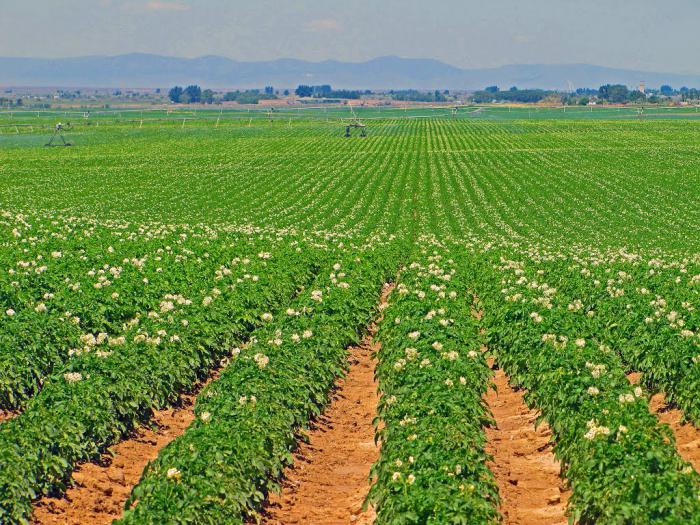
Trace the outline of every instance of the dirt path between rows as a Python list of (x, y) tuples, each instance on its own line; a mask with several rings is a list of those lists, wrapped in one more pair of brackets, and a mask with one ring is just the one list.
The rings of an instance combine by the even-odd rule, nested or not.
[[(308, 433), (308, 444), (301, 444), (295, 454), (295, 464), (285, 472), (281, 495), (271, 495), (263, 523), (267, 525), (340, 525), (344, 524), (371, 525), (375, 520), (374, 510), (362, 511), (363, 502), (370, 488), (369, 477), (371, 467), (379, 456), (379, 448), (374, 441), (375, 432), (373, 421), (377, 414), (377, 384), (374, 379), (375, 355), (380, 345), (374, 338), (377, 324), (372, 324), (367, 335), (359, 345), (350, 349), (350, 369), (345, 378), (338, 381), (331, 403), (321, 418), (317, 420)], [(393, 286), (385, 285), (381, 297), (380, 310), (384, 309)]]
[(99, 463), (86, 463), (77, 467), (73, 474), (74, 485), (62, 498), (42, 498), (35, 504), (32, 519), (32, 525), (107, 525), (122, 515), (125, 503), (133, 488), (138, 482), (147, 463), (156, 458), (160, 450), (176, 438), (183, 434), (194, 418), (194, 402), (198, 391), (219, 375), (217, 370), (206, 382), (199, 385), (192, 394), (182, 396), (179, 406), (155, 412), (151, 421), (152, 425), (138, 428), (131, 437), (109, 448), (110, 453), (104, 454)]
[(0, 424), (10, 419), (11, 419), (17, 415), (16, 413), (8, 411), (0, 410)]
[[(676, 447), (679, 454), (682, 458), (690, 463), (697, 472), (700, 472), (700, 430), (690, 423), (682, 423), (683, 415), (680, 410), (666, 403), (665, 397), (663, 393), (656, 393), (649, 398), (649, 409), (661, 422), (670, 426), (676, 439)], [(631, 384), (639, 384), (641, 378), (641, 374), (637, 372), (633, 372), (626, 375)]]
[(552, 525), (567, 524), (566, 509), (570, 493), (560, 475), (560, 465), (553, 454), (551, 442), (551, 431), (545, 422), (535, 429), (535, 421), (539, 412), (528, 408), (524, 402), (522, 392), (513, 390), (510, 386), (507, 377), (502, 370), (496, 369), (494, 379), (496, 390), (490, 389), (486, 395), (485, 400), (497, 424), (492, 428), (486, 428), (487, 441), (486, 450), (494, 459), (487, 464), (497, 480), (501, 501), (500, 509), (506, 525)]

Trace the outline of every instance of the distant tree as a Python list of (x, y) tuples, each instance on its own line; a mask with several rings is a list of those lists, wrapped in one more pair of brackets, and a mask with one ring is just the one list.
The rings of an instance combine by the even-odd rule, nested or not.
[(202, 98), (202, 92), (201, 88), (197, 85), (191, 85), (184, 89), (184, 94), (186, 94), (188, 99), (188, 103), (197, 103), (201, 102)]
[(510, 87), (509, 91), (512, 92), (517, 92), (518, 90), (517, 86), (513, 86), (511, 87)]
[(660, 91), (661, 95), (671, 97), (674, 93), (674, 92), (673, 88), (669, 85), (663, 85), (660, 87)]
[(313, 90), (311, 86), (305, 85), (299, 85), (295, 91), (295, 94), (299, 97), (311, 97), (313, 94)]
[(582, 106), (586, 106), (589, 104), (590, 100), (588, 97), (581, 97), (579, 100), (578, 104)]
[(258, 104), (259, 100), (265, 97), (260, 94), (258, 90), (249, 90), (238, 94), (236, 99), (239, 104)]
[(640, 91), (636, 90), (634, 90), (629, 92), (629, 97), (628, 97), (631, 102), (637, 102), (646, 99), (646, 95)]
[(269, 100), (278, 98), (273, 94), (264, 94), (257, 90), (249, 90), (241, 92), (242, 91), (228, 92), (223, 95), (223, 101), (234, 101), (240, 104), (258, 104), (260, 100)]
[(155, 91), (156, 94), (160, 94), (161, 92), (161, 88), (157, 88)]
[(610, 92), (610, 98), (611, 102), (620, 103), (628, 102), (630, 90), (626, 86), (622, 85), (612, 85)]
[(180, 103), (183, 94), (183, 90), (181, 86), (176, 86), (169, 90), (168, 97), (173, 103)]
[(619, 84), (613, 85), (607, 84), (599, 87), (599, 97), (612, 103), (624, 103), (628, 101), (630, 92), (627, 86)]
[(526, 90), (489, 92), (485, 91), (477, 91), (470, 97), (473, 102), (478, 103), (488, 103), (494, 100), (498, 101), (502, 101), (526, 103), (536, 103), (548, 97), (555, 97), (559, 95), (556, 92), (537, 89), (524, 89)]
[(274, 87), (272, 86), (266, 86), (264, 89), (265, 94), (269, 95), (273, 95), (274, 93)]
[(289, 96), (290, 92), (288, 89), (285, 89), (283, 93), (285, 97), (286, 96)]
[(484, 91), (488, 93), (498, 93), (499, 91), (499, 90), (498, 86), (487, 86)]
[(23, 99), (21, 98), (17, 98), (16, 102), (16, 106), (19, 106), (17, 107), (23, 106)]
[[(392, 99), (399, 101), (431, 102), (445, 102), (447, 99), (444, 93), (439, 90), (429, 91), (421, 91), (411, 89), (407, 90), (392, 90), (388, 93)], [(334, 97), (337, 92), (333, 91)], [(361, 93), (359, 92), (351, 92), (354, 93)]]
[(689, 100), (698, 100), (700, 97), (700, 92), (698, 89), (694, 88), (690, 88), (685, 91), (681, 90), (682, 98), (682, 99), (686, 101)]
[(333, 91), (331, 85), (325, 84), (326, 85), (312, 86), (312, 92), (314, 96), (321, 97), (326, 97), (330, 96), (331, 92)]
[(211, 89), (207, 89), (202, 92), (202, 102), (208, 104), (212, 104), (214, 101), (214, 93)]

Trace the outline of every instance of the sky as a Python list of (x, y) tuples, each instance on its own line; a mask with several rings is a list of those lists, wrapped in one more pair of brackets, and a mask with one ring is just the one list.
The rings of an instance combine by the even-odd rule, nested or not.
[(415, 58), (434, 58), (462, 68), (495, 67), (508, 64), (539, 63), (583, 63), (651, 71), (700, 74), (700, 55), (697, 51), (697, 35), (700, 30), (700, 1), (696, 0), (583, 0), (257, 0), (0, 0), (0, 56), (48, 58), (93, 55), (112, 55), (139, 52), (188, 57), (216, 54), (239, 60), (251, 61), (291, 58), (319, 61), (328, 59), (362, 61), (380, 56), (393, 55)]

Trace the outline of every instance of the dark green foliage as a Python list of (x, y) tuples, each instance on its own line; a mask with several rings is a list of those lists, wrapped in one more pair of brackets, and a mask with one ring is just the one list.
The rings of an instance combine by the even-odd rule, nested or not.
[[(126, 506), (138, 501), (133, 510), (127, 510), (119, 524), (242, 524), (261, 507), (268, 491), (276, 489), (283, 469), (291, 463), (298, 433), (312, 417), (319, 415), (328, 398), (329, 391), (346, 366), (346, 346), (359, 341), (359, 333), (369, 322), (374, 313), (382, 283), (390, 276), (395, 266), (396, 251), (392, 249), (358, 253), (338, 254), (336, 267), (326, 266), (311, 286), (289, 305), (292, 313), (281, 312), (269, 323), (254, 333), (255, 343), (243, 348), (216, 380), (199, 396), (195, 410), (198, 418), (186, 433), (166, 447), (148, 467)], [(316, 291), (322, 292), (322, 301), (313, 299)]]
[[(150, 315), (142, 319), (123, 346), (106, 355), (88, 352), (72, 360), (61, 371), (48, 378), (41, 391), (27, 406), (24, 413), (0, 426), (0, 523), (21, 523), (31, 514), (31, 500), (42, 494), (53, 494), (64, 490), (75, 463), (94, 459), (110, 445), (122, 438), (139, 423), (148, 419), (152, 409), (166, 406), (177, 401), (180, 393), (190, 390), (234, 345), (241, 344), (251, 329), (260, 324), (262, 314), (290, 299), (298, 287), (308, 283), (321, 254), (305, 250), (299, 255), (291, 248), (283, 246), (274, 252), (269, 262), (254, 255), (262, 246), (242, 244), (227, 254), (250, 257), (251, 264), (231, 273), (227, 278), (216, 281), (219, 292), (211, 295), (212, 301), (208, 303), (199, 296), (191, 305), (178, 307), (162, 317)], [(241, 279), (243, 272), (260, 273), (260, 280)]]
[[(513, 382), (527, 390), (526, 401), (540, 410), (552, 429), (555, 442), (555, 453), (563, 463), (572, 491), (569, 507), (572, 519), (579, 523), (603, 524), (700, 523), (699, 476), (674, 450), (672, 433), (649, 412), (646, 395), (642, 389), (629, 384), (620, 357), (610, 348), (614, 344), (604, 326), (611, 326), (616, 319), (603, 303), (576, 304), (588, 279), (572, 279), (544, 260), (529, 262), (510, 262), (493, 258), (485, 264), (498, 269), (491, 284), (479, 291), (484, 302), (491, 344), (498, 354), (498, 362), (510, 376)], [(614, 283), (600, 293), (610, 293)], [(537, 282), (537, 287), (527, 285)]]
[(429, 249), (434, 256), (423, 255), (401, 272), (398, 286), (392, 294), (377, 336), (382, 344), (377, 372), (382, 394), (379, 411), (384, 427), (377, 435), (381, 440), (381, 458), (372, 471), (378, 478), (367, 499), (377, 508), (377, 525), (440, 524), (481, 524), (498, 522), (498, 491), (491, 472), (486, 468), (485, 437), (482, 427), (492, 422), (481, 398), (490, 384), (491, 372), (480, 350), (482, 340), (476, 320), (472, 318), (473, 298), (469, 286), (469, 277), (459, 265), (448, 259), (452, 254), (446, 251)]

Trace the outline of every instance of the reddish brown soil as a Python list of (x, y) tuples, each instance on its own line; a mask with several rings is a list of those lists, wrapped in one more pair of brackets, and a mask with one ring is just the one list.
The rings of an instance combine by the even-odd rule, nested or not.
[[(182, 396), (180, 406), (154, 412), (152, 422), (154, 428), (144, 427), (137, 429), (132, 437), (124, 440), (109, 449), (110, 453), (103, 455), (99, 463), (87, 463), (79, 466), (73, 473), (74, 486), (68, 490), (63, 498), (43, 498), (35, 504), (32, 520), (32, 525), (107, 525), (122, 515), (124, 505), (133, 488), (138, 482), (147, 463), (157, 457), (159, 451), (174, 439), (183, 434), (194, 418), (194, 401), (196, 397), (196, 393), (190, 395)], [(212, 380), (219, 374), (215, 372), (208, 381)], [(207, 383), (203, 383), (196, 391), (200, 389)]]
[(0, 411), (0, 424), (16, 416), (16, 414), (12, 412), (1, 410)]
[[(663, 393), (657, 393), (652, 395), (649, 401), (649, 406), (650, 412), (654, 413), (661, 422), (667, 424), (673, 431), (676, 441), (676, 447), (680, 456), (691, 464), (696, 471), (700, 472), (700, 430), (691, 424), (682, 422), (683, 416), (682, 412), (678, 409), (666, 403), (665, 397)], [(627, 377), (632, 384), (638, 384), (641, 378), (641, 374), (637, 372), (629, 373)]]
[(550, 429), (544, 422), (535, 429), (535, 423), (538, 413), (525, 405), (522, 392), (511, 389), (505, 373), (498, 368), (494, 379), (496, 390), (490, 389), (485, 398), (496, 422), (495, 427), (486, 429), (487, 441), (486, 451), (494, 458), (488, 465), (495, 476), (499, 489), (501, 500), (500, 510), (504, 518), (504, 523), (511, 525), (558, 525), (567, 523), (566, 509), (569, 493), (560, 475), (560, 464), (553, 455)]
[[(379, 456), (379, 447), (374, 443), (375, 430), (373, 425), (378, 400), (377, 387), (374, 377), (375, 355), (380, 345), (373, 339), (377, 327), (373, 324), (361, 344), (350, 349), (350, 369), (345, 378), (338, 381), (333, 398), (327, 410), (308, 433), (308, 444), (301, 444), (295, 455), (295, 464), (285, 472), (281, 495), (271, 495), (264, 521), (265, 525), (333, 525), (346, 524), (371, 525), (375, 520), (374, 510), (362, 511), (363, 502), (370, 488), (370, 468)], [(387, 298), (392, 288), (385, 285), (380, 306), (385, 307)]]

